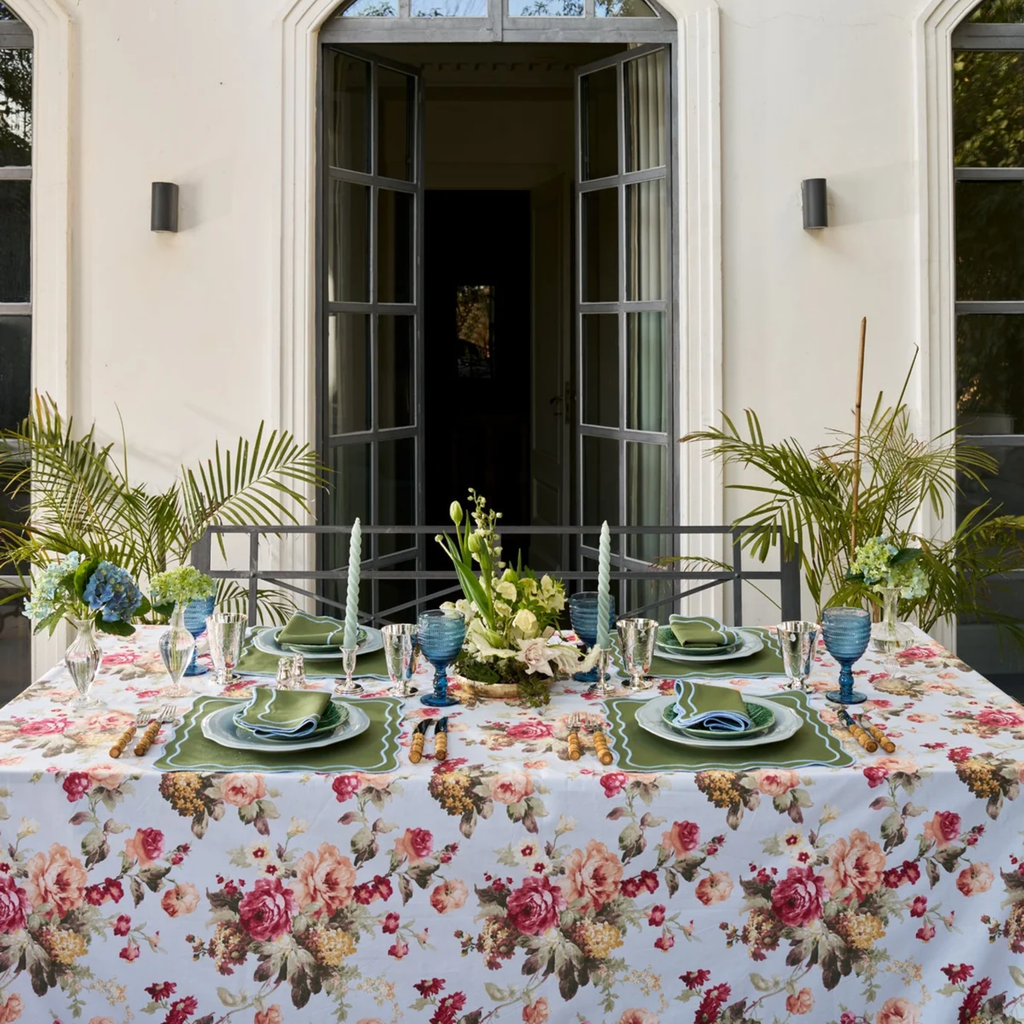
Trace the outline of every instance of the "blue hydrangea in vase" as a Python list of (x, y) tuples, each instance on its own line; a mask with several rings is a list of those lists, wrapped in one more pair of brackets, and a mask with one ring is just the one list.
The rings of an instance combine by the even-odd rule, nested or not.
[(72, 551), (40, 567), (33, 575), (31, 597), (24, 605), (24, 614), (35, 623), (35, 634), (45, 629), (51, 635), (61, 621), (67, 621), (77, 633), (65, 653), (65, 664), (78, 692), (69, 706), (76, 711), (101, 704), (89, 695), (102, 655), (95, 631), (121, 636), (129, 636), (135, 631), (131, 620), (137, 615), (145, 615), (151, 607), (127, 571), (111, 562)]
[(195, 676), (205, 674), (208, 670), (196, 661), (196, 641), (205, 628), (206, 618), (213, 612), (216, 586), (212, 579), (191, 566), (184, 565), (153, 576), (151, 583), (152, 603), (158, 613), (169, 616), (170, 628), (159, 638), (158, 647), (173, 684), (164, 693), (173, 696), (185, 696), (188, 692), (181, 682), (182, 676)]

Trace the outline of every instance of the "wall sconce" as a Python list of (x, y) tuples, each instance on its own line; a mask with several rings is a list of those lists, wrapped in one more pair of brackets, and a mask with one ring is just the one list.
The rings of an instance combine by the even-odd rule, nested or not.
[(815, 230), (827, 227), (828, 221), (826, 179), (821, 177), (803, 180), (801, 184), (803, 212), (803, 229), (808, 230)]
[(177, 184), (169, 182), (152, 182), (151, 209), (151, 231), (178, 232), (178, 206), (179, 188)]

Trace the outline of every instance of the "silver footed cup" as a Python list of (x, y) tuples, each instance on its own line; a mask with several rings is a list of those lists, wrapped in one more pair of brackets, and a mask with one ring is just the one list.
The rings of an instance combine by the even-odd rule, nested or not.
[(418, 627), (413, 624), (389, 624), (381, 628), (385, 661), (392, 684), (391, 695), (397, 697), (409, 697), (418, 693), (418, 689), (410, 685), (415, 669), (417, 650)]
[(815, 649), (820, 626), (816, 623), (800, 620), (781, 622), (776, 628), (786, 675), (794, 689), (802, 690), (812, 668)]
[(632, 690), (638, 691), (651, 689), (653, 684), (647, 675), (652, 661), (659, 624), (657, 620), (642, 618), (623, 618), (616, 621), (616, 626), (625, 668), (630, 680), (629, 684)]

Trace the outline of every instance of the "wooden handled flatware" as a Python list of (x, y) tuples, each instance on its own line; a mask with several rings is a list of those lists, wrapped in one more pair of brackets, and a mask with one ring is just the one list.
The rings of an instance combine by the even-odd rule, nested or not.
[(146, 729), (141, 738), (134, 748), (135, 756), (143, 756), (148, 750), (156, 738), (162, 725), (173, 720), (177, 714), (174, 706), (170, 704), (165, 704), (158, 711), (155, 718)]
[(895, 752), (896, 746), (892, 740), (882, 731), (868, 721), (865, 716), (861, 715), (857, 718), (861, 725), (878, 743), (886, 753), (891, 754)]
[(576, 761), (580, 759), (582, 753), (579, 735), (580, 721), (580, 717), (578, 713), (574, 713), (570, 718), (568, 722), (567, 753), (570, 760)]
[(602, 731), (596, 730), (593, 736), (595, 748), (598, 758), (602, 765), (610, 765), (614, 759), (608, 745), (606, 737)]
[(109, 756), (115, 759), (119, 758), (131, 741), (138, 729), (146, 725), (154, 714), (154, 709), (137, 712), (135, 721), (120, 736), (108, 752)]
[(863, 729), (859, 726), (845, 709), (841, 708), (837, 710), (837, 715), (857, 741), (867, 752), (872, 753), (876, 752), (878, 748), (878, 743)]
[(412, 738), (409, 756), (410, 761), (415, 764), (421, 762), (423, 750), (427, 732), (432, 723), (431, 719), (423, 719), (415, 728), (414, 734)]
[(446, 761), (447, 755), (448, 727), (449, 720), (448, 717), (443, 717), (437, 723), (435, 729), (435, 741), (434, 760), (441, 762)]

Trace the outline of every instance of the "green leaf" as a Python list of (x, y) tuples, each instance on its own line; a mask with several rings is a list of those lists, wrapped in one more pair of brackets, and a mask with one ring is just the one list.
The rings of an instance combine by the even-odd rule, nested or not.
[(1014, 964), (1010, 964), (1008, 967), (1009, 973), (1018, 987), (1024, 988), (1024, 971), (1018, 966)]

